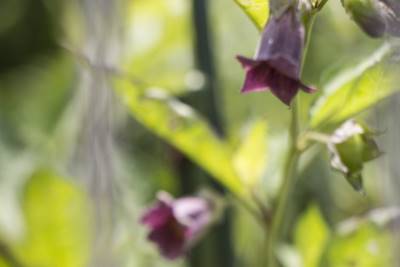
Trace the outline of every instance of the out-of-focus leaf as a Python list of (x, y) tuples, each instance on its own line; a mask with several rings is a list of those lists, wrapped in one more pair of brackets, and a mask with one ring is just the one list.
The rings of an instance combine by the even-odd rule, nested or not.
[(316, 206), (311, 206), (299, 220), (296, 227), (295, 234), (295, 244), (297, 248), (301, 255), (303, 264), (302, 266), (307, 267), (317, 267), (327, 242), (330, 234), (329, 229), (324, 220), (319, 210)]
[(330, 241), (320, 266), (333, 267), (346, 267), (350, 266), (371, 267), (391, 266), (393, 261), (390, 233), (370, 222), (366, 222), (361, 224), (355, 229), (349, 232), (340, 232)]
[(400, 70), (399, 64), (394, 62), (389, 62), (387, 56), (391, 50), (389, 45), (385, 44), (363, 62), (350, 70), (339, 76), (326, 86), (325, 92), (322, 96), (316, 103), (311, 110), (311, 127), (315, 129), (331, 130), (336, 126), (346, 120), (371, 107), (381, 100), (390, 95), (400, 88), (400, 77), (398, 74)]
[(84, 194), (80, 189), (70, 182), (56, 175), (50, 171), (44, 170), (38, 170), (32, 176), (26, 185), (23, 197), (22, 202), (26, 223), (26, 236), (23, 242), (18, 248), (19, 256), (28, 266), (59, 267), (73, 267), (86, 266), (89, 254), (89, 246), (90, 242), (89, 235), (90, 231), (88, 214), (89, 209), (87, 200)]
[(268, 20), (269, 14), (269, 0), (235, 0), (235, 1), (242, 9), (253, 22), (259, 30), (263, 29), (264, 26)]
[(130, 81), (123, 79), (117, 79), (115, 83), (116, 91), (128, 108), (131, 115), (153, 132), (180, 150), (215, 177), (219, 182), (238, 195), (242, 195), (245, 191), (239, 178), (233, 167), (230, 151), (225, 143), (217, 137), (205, 120), (189, 106), (168, 95), (166, 92), (155, 90), (148, 90), (142, 94)]
[(17, 69), (5, 75), (0, 77), (0, 123), (4, 121), (4, 131), (12, 141), (26, 143), (36, 145), (40, 141), (48, 137), (48, 133), (52, 130), (69, 100), (71, 85), (74, 75), (74, 69), (73, 60), (66, 53), (58, 53), (49, 58), (42, 58), (38, 59), (31, 64)]
[(239, 175), (243, 180), (244, 183), (252, 187), (257, 185), (266, 167), (267, 157), (267, 124), (265, 120), (256, 120), (249, 128), (238, 150), (234, 156), (233, 162), (236, 169)]
[(10, 267), (10, 265), (6, 263), (6, 261), (2, 258), (0, 258), (0, 267)]
[(278, 250), (278, 252), (277, 256), (281, 264), (285, 267), (302, 267), (302, 262), (301, 255), (299, 255), (299, 251), (294, 248), (293, 246), (285, 245), (281, 245)]
[(265, 245), (266, 241), (265, 239), (265, 235), (260, 234), (263, 230), (260, 224), (251, 216), (250, 217), (248, 213), (242, 206), (239, 205), (235, 207), (235, 212), (233, 212), (232, 224), (233, 230), (233, 246), (236, 256), (241, 259), (241, 265), (244, 266), (261, 267), (265, 265)]
[(124, 58), (123, 68), (126, 72), (131, 73), (144, 82), (161, 88), (175, 94), (180, 94), (190, 89), (198, 89), (194, 83), (192, 77), (194, 72), (189, 70), (193, 68), (191, 39), (190, 18), (190, 1), (184, 0), (138, 0), (136, 1), (131, 1), (128, 6), (126, 31), (127, 33), (127, 41)]

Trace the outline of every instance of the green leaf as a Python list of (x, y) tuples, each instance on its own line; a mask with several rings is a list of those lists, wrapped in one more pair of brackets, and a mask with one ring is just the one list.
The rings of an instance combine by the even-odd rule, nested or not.
[(131, 74), (142, 82), (156, 86), (165, 90), (172, 94), (182, 94), (190, 90), (195, 90), (200, 88), (204, 82), (204, 77), (198, 72), (193, 70), (191, 28), (190, 15), (191, 6), (190, 1), (184, 0), (174, 0), (170, 1), (160, 0), (154, 0), (148, 1), (140, 0), (127, 2), (127, 23), (125, 26), (127, 35), (122, 69), (127, 73)]
[(314, 205), (307, 209), (304, 215), (300, 218), (297, 224), (295, 232), (295, 244), (297, 249), (302, 257), (304, 267), (317, 267), (327, 242), (330, 234), (329, 229), (324, 220), (318, 208)]
[(19, 257), (31, 266), (54, 267), (52, 266), (65, 267), (72, 267), (87, 266), (87, 262), (89, 254), (89, 220), (88, 216), (89, 212), (88, 203), (84, 193), (72, 183), (56, 175), (50, 171), (44, 170), (40, 170), (35, 172), (26, 185), (22, 201), (22, 205), (25, 217), (26, 227), (26, 235), (24, 240), (18, 248)]
[(240, 179), (233, 167), (231, 156), (231, 152), (226, 144), (221, 140), (217, 136), (204, 119), (189, 106), (168, 95), (165, 91), (153, 90), (148, 90), (144, 92), (133, 85), (130, 81), (123, 79), (117, 79), (115, 83), (116, 91), (128, 108), (131, 115), (154, 133), (168, 142), (184, 153), (195, 162), (206, 170), (217, 180), (235, 194), (239, 195), (243, 195), (245, 191)]
[(41, 59), (39, 58), (27, 66), (11, 71), (8, 75), (0, 77), (0, 113), (7, 127), (10, 132), (11, 138), (30, 145), (37, 145), (38, 140), (42, 140), (47, 138), (49, 132), (53, 129), (57, 122), (69, 99), (71, 88), (71, 84), (74, 79), (74, 67), (72, 57), (64, 53), (57, 53), (47, 59)]
[(245, 184), (253, 187), (257, 185), (266, 167), (267, 159), (267, 124), (265, 120), (261, 119), (260, 120), (254, 121), (244, 137), (242, 142), (238, 150), (234, 156), (234, 165), (239, 175), (242, 179)]
[(9, 266), (6, 262), (6, 261), (1, 258), (0, 259), (0, 267), (9, 267)]
[(311, 110), (311, 119), (310, 123), (312, 128), (322, 130), (332, 130), (341, 123), (346, 120), (375, 105), (381, 100), (392, 94), (400, 88), (399, 64), (385, 60), (391, 49), (389, 45), (385, 44), (363, 62), (354, 68), (340, 75), (327, 85), (324, 93), (316, 103)]
[(392, 254), (391, 240), (389, 232), (384, 230), (371, 222), (366, 222), (357, 226), (357, 228), (349, 232), (339, 233), (333, 238), (328, 246), (322, 262), (320, 266), (333, 267), (346, 267), (350, 266), (371, 267), (391, 266), (393, 261)]
[(267, 0), (235, 0), (235, 1), (242, 9), (246, 14), (253, 22), (259, 30), (262, 30), (268, 20), (269, 14), (269, 1)]

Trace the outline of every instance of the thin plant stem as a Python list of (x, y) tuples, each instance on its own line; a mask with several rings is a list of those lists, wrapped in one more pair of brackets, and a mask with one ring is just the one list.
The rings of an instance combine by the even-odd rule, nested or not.
[(296, 142), (299, 130), (297, 101), (294, 100), (292, 111), (292, 117), (289, 135), (289, 148), (286, 160), (284, 166), (283, 181), (278, 194), (278, 199), (277, 206), (273, 215), (271, 228), (268, 234), (267, 242), (268, 260), (268, 267), (273, 267), (277, 266), (275, 254), (275, 249), (278, 244), (282, 234), (284, 222), (289, 200), (295, 183), (295, 174), (300, 153), (296, 146)]
[[(289, 147), (284, 166), (282, 182), (278, 195), (277, 207), (274, 211), (270, 232), (267, 228), (267, 247), (268, 267), (277, 267), (278, 263), (276, 258), (275, 251), (285, 231), (285, 220), (289, 205), (289, 201), (296, 181), (296, 174), (298, 163), (301, 153), (297, 146), (298, 138), (300, 134), (299, 111), (299, 106), (298, 99), (295, 98), (292, 105), (291, 112), (291, 119), (289, 131)], [(313, 13), (305, 20), (306, 38), (305, 47), (301, 64), (301, 71), (303, 69), (309, 43), (311, 31), (315, 15)]]

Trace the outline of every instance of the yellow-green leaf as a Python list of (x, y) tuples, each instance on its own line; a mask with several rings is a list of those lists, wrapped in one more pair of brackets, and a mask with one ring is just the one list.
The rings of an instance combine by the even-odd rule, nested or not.
[(325, 92), (311, 110), (311, 127), (315, 129), (328, 129), (330, 130), (344, 121), (371, 107), (381, 100), (390, 95), (400, 88), (400, 77), (398, 74), (400, 70), (399, 64), (385, 60), (390, 51), (390, 45), (384, 45), (363, 62), (356, 67), (339, 76), (326, 86)]
[[(184, 93), (189, 89), (199, 89), (202, 84), (202, 78), (201, 74), (194, 71), (187, 71), (193, 68), (191, 40), (190, 15), (190, 1), (184, 0), (138, 0), (129, 2), (127, 9), (127, 18), (125, 27), (127, 35), (122, 66), (125, 72), (130, 73), (139, 78), (142, 82), (158, 86), (172, 94), (180, 94)], [(196, 83), (196, 78), (190, 78), (197, 73), (200, 81)]]
[(365, 222), (349, 233), (338, 233), (330, 242), (320, 266), (329, 267), (346, 267), (350, 266), (371, 267), (376, 267), (391, 266), (394, 260), (392, 252), (392, 243), (389, 232), (370, 222)]
[(256, 120), (249, 128), (238, 150), (234, 156), (234, 165), (238, 173), (245, 184), (253, 187), (257, 185), (265, 169), (267, 160), (267, 124), (265, 120)]
[(235, 0), (235, 1), (242, 9), (246, 14), (253, 22), (259, 30), (263, 29), (264, 26), (268, 20), (269, 14), (269, 0)]
[(89, 255), (89, 233), (88, 203), (84, 193), (76, 186), (71, 182), (66, 180), (50, 171), (44, 170), (40, 170), (35, 172), (26, 185), (23, 196), (22, 203), (26, 225), (26, 236), (22, 243), (17, 248), (19, 257), (29, 266), (54, 267), (82, 267), (87, 266), (87, 262)]
[(115, 83), (116, 91), (128, 108), (131, 115), (157, 135), (173, 145), (210, 173), (213, 177), (230, 190), (238, 195), (242, 195), (245, 191), (239, 178), (233, 167), (230, 151), (225, 143), (220, 139), (217, 136), (204, 119), (194, 110), (189, 106), (168, 95), (165, 91), (155, 90), (151, 90), (143, 91), (133, 85), (130, 81), (123, 79), (117, 79)]
[(295, 234), (295, 244), (302, 258), (303, 267), (318, 267), (319, 262), (330, 234), (329, 229), (324, 220), (319, 210), (316, 206), (311, 206), (299, 220), (296, 227)]

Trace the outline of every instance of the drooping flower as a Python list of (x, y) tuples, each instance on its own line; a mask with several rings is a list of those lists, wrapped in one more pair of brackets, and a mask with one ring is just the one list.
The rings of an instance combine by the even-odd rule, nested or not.
[(151, 208), (147, 210), (141, 219), (141, 223), (148, 226), (150, 230), (148, 237), (149, 240), (157, 244), (161, 254), (168, 259), (175, 259), (185, 254), (195, 243), (208, 227), (212, 221), (213, 207), (209, 201), (200, 197), (186, 197), (174, 199), (166, 192), (160, 192), (157, 197), (157, 203)]
[(300, 80), (300, 74), (301, 62), (304, 45), (305, 32), (303, 24), (300, 21), (298, 13), (293, 7), (289, 7), (278, 17), (271, 17), (264, 29), (258, 50), (254, 59), (250, 59), (242, 56), (237, 56), (238, 61), (239, 60), (246, 72), (245, 80), (241, 92), (245, 93), (249, 92), (269, 90), (285, 104), (290, 105), (292, 100), (300, 89), (308, 93), (314, 92), (314, 89), (303, 84)]
[(343, 5), (352, 18), (359, 26), (366, 33), (370, 36), (375, 38), (384, 36), (386, 34), (400, 37), (400, 2), (396, 0), (342, 0)]

